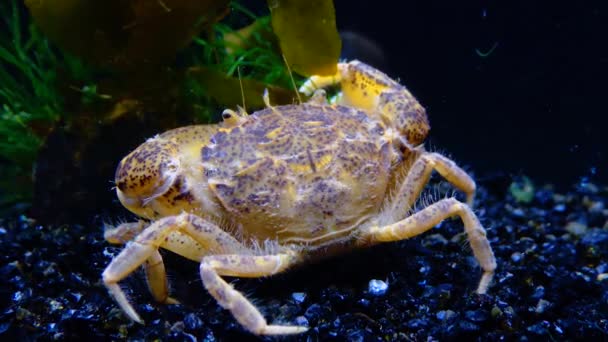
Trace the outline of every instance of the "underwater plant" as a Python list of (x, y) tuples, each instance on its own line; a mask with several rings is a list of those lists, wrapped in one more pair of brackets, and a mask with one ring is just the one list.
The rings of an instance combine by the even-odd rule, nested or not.
[(24, 11), (15, 0), (0, 3), (0, 12), (8, 14), (2, 18), (0, 34), (0, 60), (3, 66), (0, 70), (0, 165), (3, 171), (0, 180), (0, 186), (3, 191), (0, 201), (0, 208), (8, 203), (28, 201), (31, 195), (31, 182), (32, 166), (45, 138), (57, 122), (67, 117), (69, 113), (62, 110), (63, 101), (58, 84), (59, 77), (86, 80), (89, 74), (80, 61), (55, 49), (41, 33), (35, 25), (26, 22)]
[(293, 102), (297, 96), (292, 79), (296, 79), (299, 84), (308, 75), (332, 75), (336, 73), (336, 63), (340, 56), (341, 41), (336, 28), (334, 7), (332, 0), (321, 0), (306, 2), (287, 0), (268, 1), (270, 16), (259, 17), (237, 3), (232, 3), (232, 7), (236, 12), (244, 15), (246, 19), (254, 22), (236, 31), (232, 23), (219, 23), (214, 26), (217, 40), (195, 39), (195, 43), (203, 48), (204, 53), (200, 54), (194, 64), (200, 66), (189, 69), (189, 74), (204, 90), (197, 93), (210, 95), (221, 104), (232, 107), (243, 101), (253, 108), (261, 108), (264, 104), (260, 95), (267, 87), (272, 103), (285, 104)]
[(50, 39), (60, 47), (93, 64), (117, 70), (131, 70), (140, 68), (144, 65), (167, 65), (171, 63), (176, 53), (190, 43), (193, 37), (208, 29), (228, 13), (229, 0), (199, 0), (195, 1), (173, 0), (160, 0), (152, 1), (132, 0), (128, 1), (118, 0), (94, 1), (66, 0), (44, 1), (25, 0), (26, 5), (36, 23)]

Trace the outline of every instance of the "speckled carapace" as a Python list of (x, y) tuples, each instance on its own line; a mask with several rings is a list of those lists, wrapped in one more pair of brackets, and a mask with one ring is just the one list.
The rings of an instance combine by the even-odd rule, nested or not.
[[(220, 276), (263, 277), (279, 273), (298, 263), (346, 249), (405, 239), (427, 231), (448, 217), (457, 216), (463, 221), (473, 252), (484, 271), (477, 292), (486, 292), (497, 264), (483, 228), (471, 208), (476, 184), (463, 170), (442, 155), (425, 151), (422, 144), (430, 128), (425, 111), (407, 89), (372, 67), (355, 61), (338, 64), (338, 74), (331, 76), (312, 76), (299, 90), (312, 97), (307, 103), (273, 107), (265, 97), (267, 108), (249, 115), (243, 111), (225, 110), (223, 124), (179, 128), (151, 138), (122, 160), (117, 169), (116, 180), (118, 197), (125, 207), (145, 220), (135, 223), (126, 223), (106, 231), (105, 238), (112, 243), (129, 243), (104, 271), (102, 280), (124, 311), (135, 321), (142, 322), (117, 283), (143, 264), (150, 291), (156, 300), (165, 303), (176, 302), (169, 295), (165, 271), (159, 248), (164, 248), (200, 263), (200, 276), (205, 287), (221, 306), (229, 310), (243, 327), (255, 334), (291, 334), (306, 331), (306, 327), (268, 324), (257, 308), (237, 290), (223, 280)], [(467, 205), (453, 198), (442, 199), (418, 211), (412, 209), (434, 169), (467, 196)], [(342, 91), (329, 104), (321, 88), (337, 83)]]

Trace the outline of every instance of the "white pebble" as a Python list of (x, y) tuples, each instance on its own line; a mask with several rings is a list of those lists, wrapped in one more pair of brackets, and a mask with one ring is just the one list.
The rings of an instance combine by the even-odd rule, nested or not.
[(373, 295), (376, 296), (380, 296), (384, 295), (387, 291), (388, 287), (388, 284), (382, 280), (372, 279), (369, 283), (368, 288), (368, 292)]

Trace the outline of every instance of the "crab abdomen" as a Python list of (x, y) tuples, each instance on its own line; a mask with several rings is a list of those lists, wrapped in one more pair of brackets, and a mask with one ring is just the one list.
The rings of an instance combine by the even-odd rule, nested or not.
[(253, 114), (241, 125), (230, 129), (222, 130), (211, 138), (211, 142), (202, 152), (203, 164), (210, 188), (233, 221), (242, 228), (244, 234), (259, 239), (277, 239), (282, 243), (296, 243), (319, 244), (345, 236), (362, 221), (379, 210), (384, 198), (390, 171), (390, 143), (385, 138), (383, 124), (371, 119), (363, 112), (347, 107), (304, 104), (269, 108)]

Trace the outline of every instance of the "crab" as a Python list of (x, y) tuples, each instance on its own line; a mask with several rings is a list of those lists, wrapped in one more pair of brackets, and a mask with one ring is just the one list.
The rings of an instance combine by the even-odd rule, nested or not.
[[(178, 302), (170, 296), (164, 264), (159, 249), (163, 248), (200, 263), (200, 276), (205, 290), (247, 330), (256, 335), (280, 335), (301, 333), (308, 329), (304, 326), (269, 324), (254, 304), (225, 280), (223, 276), (255, 278), (271, 276), (313, 259), (352, 249), (411, 238), (428, 231), (449, 217), (460, 217), (474, 255), (483, 270), (476, 293), (486, 294), (496, 266), (496, 261), (485, 231), (471, 208), (476, 188), (474, 180), (452, 161), (441, 154), (426, 151), (422, 145), (430, 128), (425, 110), (406, 88), (383, 73), (360, 61), (337, 64), (337, 74), (330, 76), (311, 76), (299, 91), (312, 96), (306, 103), (273, 107), (265, 96), (266, 108), (250, 115), (243, 111), (224, 110), (222, 124), (189, 126), (172, 130), (148, 140), (124, 158), (117, 168), (115, 180), (118, 198), (126, 208), (143, 219), (134, 223), (125, 223), (104, 232), (108, 242), (126, 245), (102, 273), (103, 282), (124, 312), (135, 321), (143, 323), (119, 286), (119, 282), (143, 265), (149, 290), (156, 301), (169, 304)], [(419, 210), (413, 210), (433, 170), (466, 195), (465, 203), (453, 197), (439, 200)], [(337, 84), (341, 91), (331, 104), (327, 101), (323, 88)]]

